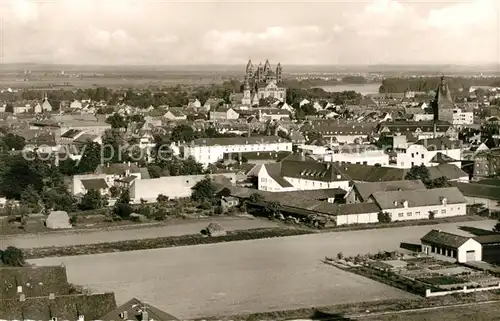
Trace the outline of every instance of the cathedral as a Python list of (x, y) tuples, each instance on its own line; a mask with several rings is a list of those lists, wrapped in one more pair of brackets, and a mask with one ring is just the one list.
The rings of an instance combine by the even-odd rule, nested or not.
[(444, 76), (442, 76), (440, 84), (436, 91), (436, 95), (432, 104), (434, 115), (434, 121), (444, 121), (453, 122), (453, 115), (454, 105), (450, 90)]
[(274, 72), (268, 60), (266, 60), (265, 64), (260, 63), (258, 66), (254, 66), (249, 59), (246, 69), (244, 83), (244, 96), (242, 99), (242, 105), (252, 106), (259, 105), (259, 100), (262, 99), (272, 98), (281, 101), (285, 101), (286, 97), (286, 89), (278, 86), (282, 83), (282, 68), (280, 63), (277, 64), (275, 71)]

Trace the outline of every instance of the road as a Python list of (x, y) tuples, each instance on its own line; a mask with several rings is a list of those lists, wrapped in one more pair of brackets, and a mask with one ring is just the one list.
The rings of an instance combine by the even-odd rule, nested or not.
[(0, 236), (0, 248), (4, 248), (8, 246), (15, 246), (21, 248), (30, 248), (56, 246), (63, 246), (89, 244), (139, 239), (174, 236), (179, 236), (189, 234), (197, 234), (203, 229), (207, 227), (210, 222), (219, 222), (228, 231), (234, 230), (275, 227), (279, 224), (268, 220), (240, 217), (222, 217), (199, 220), (188, 220), (169, 225), (135, 228), (136, 229), (125, 228), (105, 230), (84, 230), (61, 232), (53, 232), (34, 234), (24, 234)]
[[(468, 235), (458, 228), (465, 223), (450, 223), (433, 226), (422, 226), (358, 231), (325, 233), (279, 238), (139, 251), (82, 256), (39, 259), (31, 262), (40, 265), (66, 264), (70, 282), (85, 285), (96, 291), (114, 291), (119, 304), (133, 297), (144, 300), (182, 319), (216, 315), (229, 315), (301, 308), (315, 306), (329, 306), (337, 304), (412, 296), (406, 293), (359, 276), (335, 269), (320, 262), (326, 256), (333, 256), (340, 251), (349, 256), (361, 253), (375, 253), (381, 250), (397, 250), (401, 242), (415, 243), (432, 228)], [(491, 230), (496, 221), (465, 222), (469, 226)]]

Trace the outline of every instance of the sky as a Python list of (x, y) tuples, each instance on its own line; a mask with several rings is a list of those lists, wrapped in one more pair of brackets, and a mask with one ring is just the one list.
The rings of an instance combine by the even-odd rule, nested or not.
[(1, 34), (1, 55), (4, 63), (24, 62), (66, 64), (132, 64), (169, 65), (200, 64), (245, 64), (250, 57), (255, 63), (269, 58), (270, 63), (336, 65), (362, 64), (473, 64), (500, 63), (500, 33), (499, 20), (500, 0), (438, 1), (375, 0), (371, 1), (348, 0), (342, 1), (252, 1), (110, 0), (0, 0)]

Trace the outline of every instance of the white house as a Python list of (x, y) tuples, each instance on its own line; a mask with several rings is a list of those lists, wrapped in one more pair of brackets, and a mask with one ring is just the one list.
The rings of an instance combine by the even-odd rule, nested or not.
[(482, 245), (477, 241), (472, 238), (453, 234), (437, 230), (432, 230), (421, 238), (421, 244), (422, 252), (428, 255), (442, 256), (455, 259), (460, 263), (478, 261), (482, 261)]
[(455, 187), (418, 190), (404, 190), (381, 192), (374, 192), (370, 198), (379, 205), (382, 212), (388, 213), (391, 217), (392, 221), (415, 220), (431, 218), (440, 218), (466, 215), (466, 209), (467, 201), (460, 191)]
[(474, 113), (472, 112), (467, 112), (457, 108), (453, 110), (453, 117), (452, 124), (455, 125), (472, 125), (474, 122)]
[(182, 149), (184, 158), (193, 157), (197, 162), (206, 166), (224, 159), (224, 154), (234, 153), (235, 154), (246, 152), (258, 152), (273, 151), (277, 152), (282, 151), (292, 151), (292, 143), (278, 137), (265, 136), (263, 137), (237, 137), (209, 138), (197, 139), (187, 144), (183, 144)]
[(299, 106), (301, 107), (312, 102), (308, 101), (310, 100), (304, 99), (301, 101), (300, 100)]
[(413, 144), (408, 145), (406, 149), (395, 149), (395, 161), (390, 165), (399, 168), (409, 168), (416, 166), (425, 165), (426, 167), (435, 166), (447, 163), (455, 165), (460, 168), (461, 166), (461, 146), (459, 145), (460, 141), (451, 141), (445, 137), (440, 137), (432, 139), (426, 139), (420, 140)]
[(303, 190), (311, 190), (339, 188), (348, 191), (349, 189), (349, 178), (341, 172), (339, 168), (334, 164), (328, 163), (321, 163), (313, 161), (288, 160), (286, 159), (281, 162), (262, 165), (258, 174), (258, 189), (264, 191), (279, 192)]

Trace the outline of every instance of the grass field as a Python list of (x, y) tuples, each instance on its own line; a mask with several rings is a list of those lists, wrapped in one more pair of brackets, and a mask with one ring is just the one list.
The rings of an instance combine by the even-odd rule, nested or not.
[[(190, 318), (217, 315), (229, 315), (317, 306), (328, 306), (336, 304), (403, 297), (412, 297), (407, 293), (325, 265), (320, 262), (326, 256), (332, 256), (341, 251), (346, 255), (399, 249), (400, 242), (417, 242), (430, 228), (439, 228), (445, 231), (458, 232), (459, 223), (435, 225), (360, 231), (315, 234), (293, 237), (183, 247), (85, 256), (50, 258), (30, 261), (40, 265), (50, 265), (63, 263), (67, 266), (69, 282), (87, 285), (93, 290), (104, 291), (115, 291), (118, 303), (122, 303), (132, 297), (143, 299), (181, 318)], [(467, 222), (474, 227), (489, 229), (494, 225), (494, 221)]]

